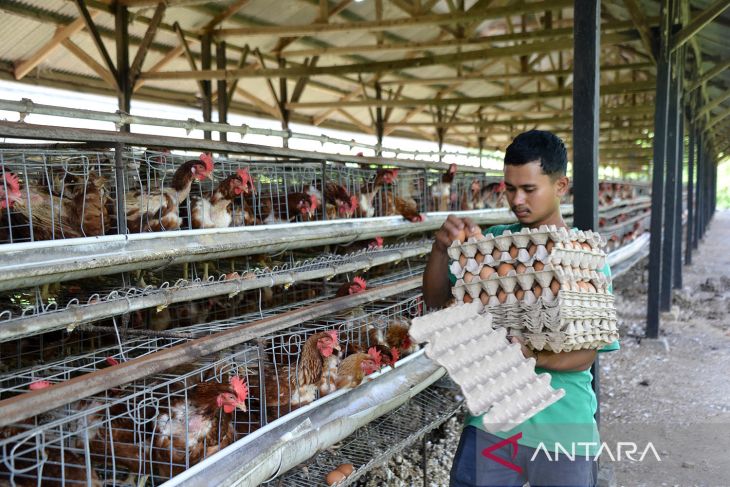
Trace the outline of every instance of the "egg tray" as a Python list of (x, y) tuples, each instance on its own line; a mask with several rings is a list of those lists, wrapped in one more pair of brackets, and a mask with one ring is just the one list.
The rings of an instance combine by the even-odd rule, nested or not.
[[(477, 265), (484, 265), (495, 267), (502, 263), (533, 265), (537, 261), (546, 264), (550, 263), (585, 269), (601, 269), (605, 265), (606, 255), (601, 249), (605, 242), (598, 233), (590, 231), (572, 230), (543, 225), (538, 229), (523, 228), (520, 232), (513, 233), (508, 230), (498, 236), (477, 234), (469, 237), (465, 243), (455, 240), (447, 250), (449, 257), (455, 261), (462, 260), (461, 268), (466, 270), (467, 264), (473, 268)], [(509, 253), (513, 245), (516, 251), (514, 256)]]
[(525, 359), (519, 345), (508, 343), (506, 328), (493, 328), (491, 315), (479, 302), (469, 304), (461, 304), (414, 319), (410, 329), (411, 336), (418, 342), (428, 342), (424, 351), (427, 356), (445, 368), (453, 380), (460, 386), (471, 414), (476, 415), (483, 414), (483, 425), (488, 432), (505, 431), (524, 421), (564, 396), (563, 389), (556, 390), (551, 387), (549, 374), (535, 374), (535, 359)]
[[(543, 290), (547, 290), (554, 278), (560, 283), (560, 288), (581, 293), (580, 282), (589, 283), (594, 287), (585, 293), (607, 294), (610, 281), (608, 277), (594, 270), (577, 269), (549, 264), (537, 272), (533, 267), (526, 267), (525, 271), (519, 274), (512, 270), (502, 277), (493, 272), (485, 280), (477, 274), (463, 272), (461, 277), (456, 273), (457, 280), (452, 289), (452, 295), (459, 301), (463, 301), (464, 296), (467, 292), (473, 299), (478, 299), (483, 290), (489, 297), (496, 296), (500, 289), (509, 295), (514, 293), (517, 288), (523, 291), (531, 291), (535, 283), (539, 284)], [(551, 292), (546, 298), (555, 297)]]

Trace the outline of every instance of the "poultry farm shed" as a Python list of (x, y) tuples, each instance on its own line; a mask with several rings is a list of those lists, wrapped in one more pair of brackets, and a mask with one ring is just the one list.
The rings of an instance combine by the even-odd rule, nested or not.
[[(425, 312), (419, 285), (432, 237), (448, 211), (470, 216), (482, 225), (511, 221), (498, 174), (473, 168), (354, 156), (351, 162), (319, 153), (266, 155), (229, 151), (217, 155), (129, 145), (123, 148), (67, 149), (8, 148), (0, 150), (3, 171), (2, 260), (0, 335), (2, 429), (0, 478), (16, 485), (197, 485), (215, 473), (216, 484), (256, 485), (275, 478), (278, 485), (319, 485), (337, 464), (353, 464), (349, 484), (450, 417), (461, 405), (452, 382), (411, 343), (407, 331), (411, 319)], [(649, 200), (642, 185), (607, 181), (611, 195), (600, 208), (603, 233), (616, 250), (608, 258), (616, 269), (646, 253)], [(342, 372), (349, 360), (355, 364), (354, 376)]]

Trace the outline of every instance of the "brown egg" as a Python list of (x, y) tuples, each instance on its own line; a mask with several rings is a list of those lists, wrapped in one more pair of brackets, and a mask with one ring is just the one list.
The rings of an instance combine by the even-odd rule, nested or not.
[(492, 255), (493, 259), (498, 260), (501, 258), (501, 251), (496, 247), (495, 247), (492, 253)]
[(497, 271), (498, 275), (502, 277), (507, 275), (510, 271), (514, 270), (514, 266), (511, 264), (504, 262), (497, 267)]
[(521, 274), (525, 272), (527, 268), (524, 264), (520, 263), (518, 263), (515, 265), (515, 269), (517, 273), (517, 274)]
[(522, 301), (524, 297), (525, 291), (521, 289), (517, 289), (515, 292), (515, 297), (516, 297), (518, 301)]
[(334, 471), (329, 472), (326, 477), (326, 481), (328, 486), (331, 486), (344, 480), (346, 477), (343, 473), (337, 470), (332, 470)]
[(558, 293), (560, 289), (560, 282), (555, 279), (553, 279), (550, 285), (550, 288), (553, 294), (553, 295), (557, 296)]
[(580, 291), (582, 292), (586, 292), (588, 291), (587, 284), (586, 282), (582, 281), (577, 281), (577, 285)]
[(507, 293), (501, 289), (499, 289), (496, 296), (500, 303), (505, 303), (507, 298)]
[(519, 252), (518, 248), (514, 245), (512, 245), (511, 247), (510, 245), (509, 251), (510, 257), (514, 259), (517, 258)]
[(597, 291), (596, 287), (592, 284), (592, 283), (588, 282), (586, 284), (586, 290), (591, 293), (596, 293)]
[(578, 250), (582, 249), (582, 247), (581, 243), (576, 240), (577, 241), (573, 241), (573, 248)]
[(541, 262), (536, 260), (533, 264), (533, 267), (535, 271), (542, 271), (544, 268), (544, 264)]
[(541, 296), (542, 292), (542, 286), (536, 283), (535, 284), (532, 289), (532, 290), (536, 298), (538, 298)]
[(463, 300), (464, 303), (467, 304), (473, 302), (473, 298), (468, 294), (465, 294)]
[(462, 254), (459, 258), (459, 264), (463, 269), (466, 265), (468, 260), (466, 256)]
[(340, 472), (344, 475), (347, 476), (351, 475), (354, 470), (354, 468), (353, 464), (347, 463), (346, 464), (342, 464), (338, 466), (336, 470)]
[(485, 257), (483, 253), (477, 252), (475, 255), (474, 259), (475, 259), (477, 263), (481, 264), (484, 261)]
[(493, 268), (488, 266), (484, 266), (480, 272), (480, 278), (483, 280), (487, 279), (495, 272)]
[(469, 272), (465, 272), (463, 278), (464, 282), (467, 283), (471, 283), (474, 277), (474, 275), (473, 274)]
[(549, 254), (551, 252), (554, 246), (554, 242), (552, 240), (548, 240), (545, 245), (546, 250)]
[(589, 251), (593, 250), (592, 249), (591, 245), (587, 242), (582, 242), (581, 245), (582, 249)]
[(482, 303), (482, 304), (486, 306), (488, 304), (489, 298), (488, 294), (485, 292), (481, 292), (480, 295), (480, 300)]
[(536, 253), (537, 249), (537, 245), (533, 243), (531, 243), (528, 247), (528, 253), (531, 257), (532, 256)]

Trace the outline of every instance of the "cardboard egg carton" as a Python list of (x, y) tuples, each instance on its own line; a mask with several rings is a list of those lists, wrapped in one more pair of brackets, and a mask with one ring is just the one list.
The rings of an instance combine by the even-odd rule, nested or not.
[(449, 255), (456, 259), (451, 265), (451, 270), (458, 278), (451, 291), (457, 303), (478, 302), (485, 306), (498, 325), (507, 329), (510, 335), (523, 337), (527, 345), (537, 350), (564, 351), (601, 348), (618, 338), (614, 298), (609, 291), (610, 281), (600, 270), (605, 264), (605, 253), (600, 249), (605, 243), (598, 233), (544, 226), (537, 229), (525, 229), (513, 234), (509, 232), (497, 237), (474, 235), (465, 243), (455, 242), (449, 249)]
[(525, 359), (518, 344), (511, 344), (507, 339), (507, 329), (502, 327), (494, 329), (492, 317), (479, 302), (454, 306), (414, 319), (410, 331), (411, 337), (420, 342), (428, 342), (424, 350), (427, 356), (445, 368), (453, 380), (460, 386), (472, 415), (483, 415), (484, 428), (489, 432), (505, 431), (522, 422), (564, 396), (563, 389), (556, 390), (551, 387), (549, 374), (536, 375), (534, 358)]
[(524, 228), (515, 234), (507, 230), (499, 236), (477, 234), (468, 238), (466, 242), (454, 241), (446, 251), (452, 260), (458, 263), (458, 267), (452, 264), (452, 272), (459, 277), (460, 272), (468, 271), (477, 275), (485, 265), (495, 268), (502, 263), (532, 265), (536, 262), (546, 264), (550, 263), (572, 267), (597, 270), (605, 265), (606, 254), (600, 249), (605, 243), (599, 234), (593, 231), (571, 230), (561, 227), (543, 225), (537, 229)]

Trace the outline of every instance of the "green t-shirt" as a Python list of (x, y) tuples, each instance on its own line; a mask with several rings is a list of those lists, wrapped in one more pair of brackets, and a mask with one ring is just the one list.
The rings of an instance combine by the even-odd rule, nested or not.
[[(550, 452), (565, 451), (580, 456), (597, 454), (600, 439), (594, 417), (597, 407), (597, 400), (591, 384), (592, 376), (590, 369), (576, 372), (553, 371), (535, 367), (536, 374), (549, 373), (551, 377), (551, 386), (555, 389), (564, 389), (565, 393), (564, 397), (509, 431), (494, 433), (501, 438), (508, 438), (521, 432), (523, 437), (517, 443), (533, 448), (543, 448)], [(501, 235), (506, 229), (516, 233), (523, 227), (517, 223), (509, 225), (497, 225), (484, 230), (483, 234)], [(480, 416), (472, 416), (467, 413), (465, 424), (484, 430)], [(618, 340), (598, 350), (598, 353), (621, 349)], [(607, 263), (602, 270), (607, 277), (611, 277), (610, 267)], [(451, 285), (456, 282), (456, 277), (448, 270)], [(609, 285), (609, 292), (613, 292), (612, 285)]]

